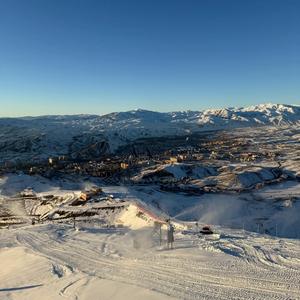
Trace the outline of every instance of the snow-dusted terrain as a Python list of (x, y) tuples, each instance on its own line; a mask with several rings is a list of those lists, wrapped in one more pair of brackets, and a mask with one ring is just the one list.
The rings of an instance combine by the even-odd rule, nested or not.
[[(0, 188), (0, 299), (10, 300), (69, 299), (155, 300), (170, 299), (285, 299), (300, 299), (300, 130), (300, 110), (299, 106), (265, 104), (247, 108), (234, 108), (196, 112), (159, 113), (140, 110), (99, 116), (92, 115), (31, 117), (12, 119), (0, 119), (0, 159), (1, 163)], [(168, 250), (166, 243), (166, 221), (169, 217), (175, 228), (174, 249)], [(50, 156), (65, 155), (69, 157), (53, 164), (44, 161)], [(214, 235), (202, 235), (199, 229), (210, 224)], [(144, 151), (132, 155), (131, 151), (140, 148)], [(102, 173), (102, 166), (115, 172)]]
[(192, 111), (163, 113), (141, 110), (136, 110), (127, 112), (113, 113), (101, 116), (96, 115), (52, 116), (13, 118), (0, 118), (0, 158), (2, 162), (7, 161), (42, 160), (50, 156), (67, 155), (73, 158), (84, 158), (88, 159), (116, 151), (119, 147), (139, 138), (178, 135), (187, 135), (201, 131), (270, 125), (280, 126), (297, 125), (300, 121), (300, 107), (296, 106), (277, 104), (264, 104), (245, 108), (233, 108), (198, 111)]

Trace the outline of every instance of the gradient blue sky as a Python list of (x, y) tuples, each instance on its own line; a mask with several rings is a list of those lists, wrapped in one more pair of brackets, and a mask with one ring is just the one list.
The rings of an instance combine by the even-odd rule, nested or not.
[(97, 114), (141, 108), (162, 111), (187, 110), (199, 110), (212, 107), (241, 106), (266, 102), (300, 104), (300, 0), (181, 0), (108, 0), (0, 0), (0, 116), (93, 113)]

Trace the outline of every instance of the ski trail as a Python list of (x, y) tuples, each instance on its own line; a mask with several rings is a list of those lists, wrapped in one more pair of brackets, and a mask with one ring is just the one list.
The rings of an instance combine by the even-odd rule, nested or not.
[[(238, 264), (236, 263), (237, 259), (224, 254), (211, 253), (213, 259), (210, 263), (207, 259), (207, 255), (203, 256), (197, 254), (186, 255), (180, 250), (157, 252), (153, 251), (136, 258), (120, 256), (116, 257), (109, 255), (108, 247), (115, 247), (116, 241), (111, 242), (112, 236), (107, 235), (97, 236), (100, 240), (89, 237), (79, 239), (74, 235), (60, 241), (52, 238), (48, 232), (36, 232), (27, 230), (17, 234), (17, 239), (20, 244), (29, 248), (55, 262), (75, 268), (86, 274), (134, 285), (154, 290), (167, 295), (182, 299), (286, 299), (287, 295), (292, 299), (300, 298), (299, 271), (276, 269), (276, 273), (273, 265), (269, 268), (238, 259)], [(105, 254), (101, 253), (101, 248)], [(221, 259), (215, 259), (221, 256)], [(247, 274), (242, 276), (239, 274)]]

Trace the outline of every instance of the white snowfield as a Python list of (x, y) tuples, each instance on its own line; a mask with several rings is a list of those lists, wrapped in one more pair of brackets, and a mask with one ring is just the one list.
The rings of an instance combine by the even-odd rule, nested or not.
[(126, 228), (102, 228), (79, 223), (76, 231), (70, 225), (56, 224), (45, 224), (13, 229), (4, 229), (0, 231), (0, 258), (1, 262), (0, 275), (0, 299), (26, 300), (51, 299), (77, 299), (81, 300), (96, 299), (136, 299), (155, 300), (164, 299), (300, 299), (300, 244), (299, 240), (273, 238), (248, 232), (231, 230), (222, 228), (221, 236), (216, 235), (208, 238), (198, 236), (192, 228), (190, 231), (176, 232), (174, 250), (167, 250), (165, 244), (159, 246), (157, 238), (148, 227), (137, 230), (130, 230)]
[[(38, 176), (7, 174), (0, 179), (0, 213), (19, 216), (25, 223), (0, 229), (0, 299), (9, 300), (72, 299), (83, 300), (114, 300), (209, 299), (247, 299), (260, 300), (276, 299), (293, 300), (300, 299), (300, 283), (299, 196), (300, 186), (298, 181), (287, 181), (279, 184), (267, 186), (259, 190), (240, 194), (205, 194), (198, 196), (190, 196), (160, 191), (154, 186), (101, 186), (105, 195), (112, 195), (112, 204), (124, 205), (124, 210), (98, 214), (97, 219), (109, 220), (107, 223), (95, 222), (94, 217), (78, 217), (75, 230), (69, 222), (73, 220), (47, 219), (44, 224), (31, 225), (31, 219), (28, 213), (36, 213), (39, 206), (52, 213), (57, 209), (72, 211), (82, 211), (106, 205), (106, 202), (90, 202), (81, 206), (68, 206), (83, 187), (92, 185), (92, 182), (51, 180)], [(174, 249), (166, 250), (166, 233), (163, 227), (163, 241), (160, 245), (157, 231), (153, 233), (154, 217), (164, 219), (167, 215), (172, 216), (172, 223), (176, 226)], [(50, 194), (61, 196), (64, 201), (52, 203), (54, 207), (46, 205), (37, 205), (38, 201), (14, 201), (14, 195), (30, 186), (39, 196)], [(213, 228), (216, 234), (209, 236), (200, 235), (195, 225), (191, 220), (199, 220), (200, 229), (205, 223), (216, 224)], [(254, 233), (255, 229), (261, 232), (268, 232), (274, 236)], [(227, 229), (235, 226), (246, 229)], [(299, 238), (293, 239), (282, 238), (287, 236)], [(142, 216), (137, 207), (145, 212)]]

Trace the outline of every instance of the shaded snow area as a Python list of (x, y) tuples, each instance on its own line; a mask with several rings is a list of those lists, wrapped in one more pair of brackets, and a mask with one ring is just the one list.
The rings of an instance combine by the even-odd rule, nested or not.
[(188, 177), (194, 179), (198, 179), (210, 176), (211, 175), (217, 175), (216, 168), (209, 166), (197, 166), (189, 164), (179, 163), (174, 163), (172, 164), (165, 164), (157, 166), (147, 168), (143, 169), (140, 173), (131, 179), (135, 182), (142, 182), (146, 183), (155, 181), (157, 182), (165, 179), (169, 180), (169, 181), (173, 179), (175, 181), (184, 178)]
[(214, 228), (222, 233), (207, 237), (201, 236), (194, 227), (184, 230), (175, 230), (174, 250), (166, 250), (164, 237), (162, 246), (159, 245), (158, 239), (150, 227), (132, 231), (127, 228), (101, 228), (79, 223), (76, 231), (70, 225), (58, 224), (49, 224), (31, 226), (15, 229), (2, 229), (0, 237), (0, 258), (2, 263), (0, 271), (0, 299), (52, 299), (147, 299), (276, 299), (300, 299), (300, 244), (299, 240), (273, 238), (244, 231)]
[(161, 191), (154, 186), (152, 187), (147, 186), (131, 189), (131, 192), (138, 198), (153, 206), (158, 208), (174, 218), (184, 221), (196, 221), (203, 223), (226, 226), (227, 227), (243, 229), (260, 233), (266, 233), (275, 236), (295, 238), (300, 238), (300, 186), (299, 182), (291, 181), (287, 181), (256, 190), (239, 193), (205, 193), (201, 195), (194, 196), (181, 193), (172, 193)]
[[(46, 221), (72, 220), (73, 217), (91, 220), (103, 225), (127, 226), (135, 229), (145, 226), (153, 226), (155, 221), (164, 221), (170, 217), (176, 220), (187, 222), (191, 221), (247, 230), (254, 232), (289, 238), (300, 238), (300, 183), (292, 180), (269, 185), (257, 190), (251, 190), (238, 193), (234, 192), (216, 192), (197, 194), (164, 191), (157, 185), (144, 185), (114, 186), (100, 185), (102, 191), (99, 196), (84, 202), (79, 199), (82, 190), (93, 185), (92, 181), (49, 180), (39, 176), (17, 175), (11, 174), (0, 178), (0, 225), (29, 224), (34, 218)], [(23, 197), (17, 196), (29, 186), (34, 195)], [(172, 171), (179, 166), (175, 165), (169, 167)]]

